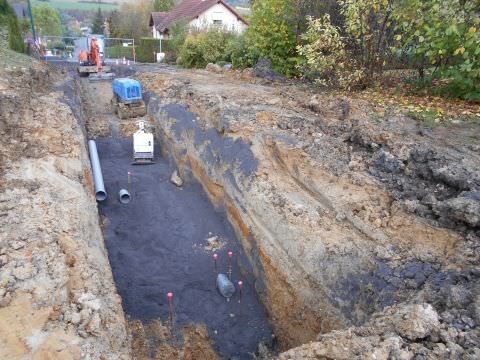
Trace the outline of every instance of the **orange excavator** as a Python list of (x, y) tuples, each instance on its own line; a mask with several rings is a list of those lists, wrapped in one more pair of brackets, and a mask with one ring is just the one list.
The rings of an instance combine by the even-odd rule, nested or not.
[[(79, 57), (79, 62), (78, 71), (81, 76), (88, 76), (92, 73), (109, 72), (111, 67), (107, 66), (104, 66), (103, 61), (101, 54), (99, 42), (95, 36), (90, 37), (89, 50), (85, 50), (80, 52)], [(88, 38), (87, 41), (88, 44)]]

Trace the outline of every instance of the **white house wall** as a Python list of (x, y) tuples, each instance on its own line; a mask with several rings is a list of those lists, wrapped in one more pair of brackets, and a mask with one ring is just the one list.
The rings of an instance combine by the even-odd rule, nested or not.
[[(224, 28), (226, 30), (238, 33), (242, 33), (248, 26), (240, 20), (230, 11), (222, 4), (216, 4), (203, 13), (196, 19), (192, 20), (190, 23), (190, 27), (194, 30), (203, 30), (210, 27), (217, 26)], [(221, 25), (214, 24), (216, 19), (221, 21)]]
[(155, 27), (154, 25), (152, 28), (152, 34), (153, 38), (160, 39), (168, 39), (168, 36), (166, 36), (160, 33)]

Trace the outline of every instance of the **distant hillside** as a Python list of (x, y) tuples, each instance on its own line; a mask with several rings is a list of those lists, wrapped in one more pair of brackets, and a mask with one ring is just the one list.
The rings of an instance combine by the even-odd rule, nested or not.
[[(96, 10), (100, 7), (102, 11), (110, 11), (118, 9), (123, 3), (133, 3), (139, 0), (102, 0), (98, 2), (94, 0), (32, 0), (32, 5), (34, 6), (42, 3), (46, 3), (55, 8), (61, 10)], [(249, 0), (226, 0), (229, 4), (233, 6), (248, 7), (250, 6)], [(26, 0), (8, 0), (9, 4), (15, 4), (17, 3), (26, 4)], [(177, 3), (181, 2), (183, 0), (177, 0)], [(1, 0), (5, 2), (6, 0)]]

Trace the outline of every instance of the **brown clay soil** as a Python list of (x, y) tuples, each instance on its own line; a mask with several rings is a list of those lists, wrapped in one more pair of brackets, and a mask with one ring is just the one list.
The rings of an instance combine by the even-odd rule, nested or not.
[[(461, 336), (478, 336), (478, 284), (480, 204), (480, 127), (469, 121), (431, 127), (406, 115), (402, 110), (379, 114), (375, 104), (358, 98), (322, 93), (298, 84), (273, 82), (251, 77), (248, 71), (216, 73), (165, 68), (155, 71), (140, 68), (137, 77), (151, 93), (149, 107), (166, 148), (184, 173), (192, 173), (201, 182), (215, 204), (225, 207), (261, 280), (257, 287), (271, 315), (282, 350), (316, 339), (317, 334), (364, 324), (375, 314), (398, 304), (422, 302), (434, 305), (434, 318), (440, 318), (441, 326), (431, 333), (446, 331), (459, 332)], [(442, 354), (442, 340), (429, 333), (419, 352)], [(460, 344), (466, 357), (475, 354), (478, 343), (476, 339), (472, 344)], [(408, 339), (402, 338), (395, 349), (414, 355), (415, 351), (408, 350)], [(463, 303), (455, 300), (459, 291), (466, 297)]]
[(67, 77), (62, 72), (42, 64), (35, 63), (27, 68), (9, 67), (0, 69), (0, 129), (1, 137), (0, 180), (1, 185), (0, 203), (0, 359), (81, 359), (90, 358), (129, 359), (131, 353), (126, 331), (121, 301), (116, 292), (98, 221), (96, 205), (93, 195), (93, 183), (81, 125), (63, 98), (64, 93), (56, 88), (63, 84), (54, 80)]

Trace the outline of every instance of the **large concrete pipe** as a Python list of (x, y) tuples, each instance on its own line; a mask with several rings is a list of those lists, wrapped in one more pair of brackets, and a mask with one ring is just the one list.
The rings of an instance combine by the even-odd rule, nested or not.
[(88, 142), (90, 157), (92, 168), (93, 175), (95, 188), (95, 195), (97, 201), (102, 201), (106, 200), (107, 196), (105, 189), (103, 177), (97, 150), (96, 144), (94, 140), (89, 140)]
[(125, 189), (121, 189), (119, 192), (119, 201), (123, 204), (127, 204), (130, 202), (131, 198), (130, 193)]

